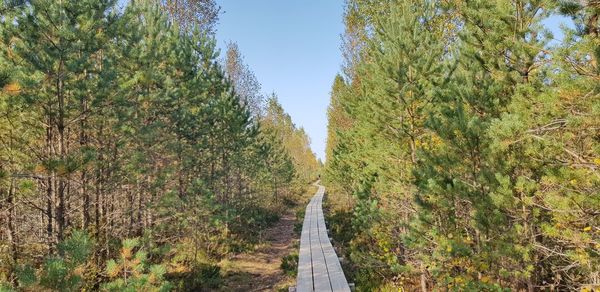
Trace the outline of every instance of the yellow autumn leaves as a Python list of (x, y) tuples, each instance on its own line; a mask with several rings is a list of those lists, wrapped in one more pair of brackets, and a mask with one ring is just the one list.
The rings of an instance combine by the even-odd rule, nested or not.
[(3, 87), (3, 92), (8, 94), (10, 95), (14, 95), (18, 94), (21, 90), (21, 86), (17, 83), (16, 82), (12, 82), (7, 84)]
[(420, 139), (415, 140), (415, 146), (420, 149), (425, 149), (430, 150), (438, 148), (443, 144), (442, 140), (436, 135), (431, 135)]

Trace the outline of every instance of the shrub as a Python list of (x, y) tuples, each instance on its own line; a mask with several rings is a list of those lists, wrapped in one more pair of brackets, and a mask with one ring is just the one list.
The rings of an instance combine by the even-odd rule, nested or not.
[(107, 262), (106, 269), (106, 274), (112, 281), (103, 285), (101, 290), (110, 291), (170, 291), (172, 287), (171, 283), (165, 280), (166, 268), (162, 265), (149, 265), (147, 262), (147, 253), (142, 249), (138, 249), (134, 254), (134, 250), (138, 248), (139, 244), (139, 239), (136, 238), (123, 240), (120, 256), (117, 260), (112, 259)]
[(283, 257), (282, 260), (281, 264), (281, 268), (287, 276), (288, 275), (294, 277), (297, 275), (298, 262), (299, 258), (298, 254), (294, 253)]

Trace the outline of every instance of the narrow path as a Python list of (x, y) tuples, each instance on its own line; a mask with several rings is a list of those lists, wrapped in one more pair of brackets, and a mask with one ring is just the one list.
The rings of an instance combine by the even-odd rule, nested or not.
[(267, 229), (264, 234), (265, 244), (253, 252), (238, 254), (221, 262), (220, 264), (225, 275), (224, 284), (220, 290), (223, 291), (275, 291), (293, 285), (295, 279), (284, 274), (280, 267), (282, 257), (289, 255), (295, 250), (293, 242), (296, 237), (294, 233), (295, 215), (292, 210), (288, 210), (275, 225)]
[(317, 183), (318, 190), (307, 205), (301, 234), (297, 282), (296, 288), (298, 292), (319, 291), (350, 292), (351, 290), (343, 271), (342, 267), (329, 238), (322, 207), (322, 204), (325, 188)]

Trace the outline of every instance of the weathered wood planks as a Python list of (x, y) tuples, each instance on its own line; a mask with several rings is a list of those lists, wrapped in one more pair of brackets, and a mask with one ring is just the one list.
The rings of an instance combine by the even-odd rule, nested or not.
[(328, 236), (322, 208), (322, 201), (324, 193), (324, 187), (319, 185), (319, 189), (307, 205), (301, 234), (299, 259), (296, 291), (300, 292), (311, 291), (351, 291), (342, 269), (341, 265)]

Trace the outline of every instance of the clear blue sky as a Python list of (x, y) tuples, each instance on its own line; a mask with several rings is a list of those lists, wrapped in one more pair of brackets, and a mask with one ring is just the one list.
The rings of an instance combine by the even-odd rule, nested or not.
[(343, 8), (343, 0), (311, 0), (295, 1), (273, 0), (216, 0), (223, 12), (217, 27), (217, 39), (223, 55), (226, 42), (236, 41), (246, 62), (254, 72), (262, 86), (263, 93), (275, 92), (284, 108), (291, 116), (296, 125), (304, 128), (310, 137), (312, 150), (324, 161), (327, 130), (327, 118), (326, 114), (332, 83), (341, 66), (340, 36), (344, 29), (342, 20)]

